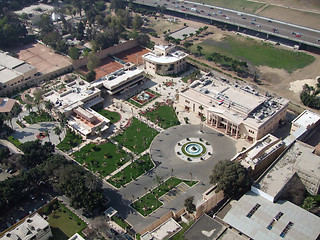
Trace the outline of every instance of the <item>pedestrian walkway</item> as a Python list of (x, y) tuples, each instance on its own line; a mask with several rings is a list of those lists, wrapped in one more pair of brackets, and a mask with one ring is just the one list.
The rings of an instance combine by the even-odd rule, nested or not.
[(187, 190), (191, 188), (186, 184), (183, 182), (181, 183), (164, 195), (160, 198), (158, 199), (161, 201), (165, 203), (167, 203), (173, 200), (180, 194), (187, 191)]

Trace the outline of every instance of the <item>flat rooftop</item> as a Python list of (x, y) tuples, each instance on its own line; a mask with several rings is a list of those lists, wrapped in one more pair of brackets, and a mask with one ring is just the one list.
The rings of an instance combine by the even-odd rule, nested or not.
[(65, 86), (66, 90), (63, 92), (59, 93), (55, 91), (52, 91), (46, 94), (45, 93), (45, 98), (55, 104), (53, 105), (62, 112), (66, 112), (71, 110), (76, 107), (83, 104), (82, 101), (99, 92), (100, 92), (100, 90), (94, 87), (90, 86), (90, 84), (85, 81), (81, 80), (76, 80)]
[(171, 64), (176, 62), (188, 56), (188, 54), (184, 52), (179, 50), (176, 50), (171, 52), (166, 55), (159, 55), (153, 52), (150, 52), (142, 56), (145, 59), (149, 61), (161, 64)]
[[(290, 240), (303, 239), (317, 239), (320, 233), (320, 218), (313, 214), (288, 201), (280, 201), (273, 203), (258, 195), (250, 191), (237, 201), (233, 201), (230, 203), (232, 207), (223, 219), (227, 223), (248, 236), (253, 239), (261, 239), (265, 240), (284, 239)], [(255, 212), (251, 210), (256, 209)]]
[(107, 89), (111, 90), (125, 83), (129, 80), (133, 78), (135, 76), (139, 75), (144, 72), (142, 69), (134, 68), (126, 70), (122, 69), (118, 70), (117, 71), (107, 75), (91, 83), (92, 86), (101, 86), (102, 83)]
[(195, 223), (186, 231), (184, 235), (184, 239), (189, 240), (201, 239), (202, 240), (208, 240), (217, 239), (226, 229), (226, 227), (211, 217), (209, 217), (209, 216), (205, 214), (201, 216), (199, 220)]
[(312, 111), (306, 110), (302, 113), (291, 122), (294, 124), (296, 124), (302, 126), (307, 127), (318, 122), (320, 120), (320, 116)]
[(259, 189), (271, 196), (275, 197), (282, 189), (295, 173), (297, 168), (303, 171), (311, 172), (312, 174), (319, 175), (320, 173), (320, 157), (314, 154), (313, 153), (313, 147), (299, 141), (296, 141), (293, 145), (282, 154), (277, 161), (270, 170), (263, 175), (254, 185), (254, 187)]
[(11, 56), (4, 52), (0, 51), (0, 65), (5, 67), (9, 69), (12, 69), (20, 65), (24, 64), (24, 61), (18, 59)]
[(289, 101), (285, 99), (269, 97), (262, 95), (256, 90), (250, 86), (246, 85), (241, 85), (238, 83), (230, 83), (214, 77), (212, 76), (205, 76), (200, 79), (195, 81), (191, 84), (189, 89), (181, 93), (180, 94), (188, 98), (193, 99), (203, 105), (208, 106), (208, 111), (217, 112), (224, 115), (234, 122), (238, 124), (242, 122), (247, 123), (258, 128), (260, 126), (279, 110), (282, 109), (288, 105)]
[(147, 240), (162, 239), (169, 238), (182, 228), (174, 219), (171, 218), (151, 232), (148, 232), (140, 237), (141, 240)]
[(19, 77), (20, 75), (21, 79), (23, 78), (22, 75), (15, 71), (13, 71), (9, 69), (5, 68), (5, 69), (0, 70), (0, 83), (4, 84), (15, 78)]

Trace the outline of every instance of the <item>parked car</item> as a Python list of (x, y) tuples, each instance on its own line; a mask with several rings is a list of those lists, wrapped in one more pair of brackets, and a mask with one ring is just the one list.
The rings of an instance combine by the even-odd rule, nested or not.
[(110, 228), (110, 232), (114, 235), (118, 235), (119, 233), (115, 230), (112, 228)]
[(18, 171), (16, 169), (12, 169), (8, 172), (11, 174), (15, 173), (16, 172)]

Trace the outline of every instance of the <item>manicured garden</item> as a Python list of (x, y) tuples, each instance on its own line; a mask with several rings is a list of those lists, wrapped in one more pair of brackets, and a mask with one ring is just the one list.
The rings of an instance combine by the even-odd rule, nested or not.
[(111, 220), (113, 221), (121, 227), (122, 229), (126, 230), (126, 229), (131, 227), (125, 220), (120, 217), (119, 217), (115, 215), (113, 216), (112, 216)]
[(48, 216), (48, 221), (50, 225), (53, 234), (53, 238), (51, 239), (58, 240), (66, 240), (76, 233), (81, 232), (86, 226), (85, 222), (84, 222), (77, 216), (73, 213), (65, 206), (59, 202), (55, 202), (50, 208), (52, 208), (48, 210), (51, 212)]
[(173, 126), (180, 125), (180, 123), (175, 112), (174, 108), (170, 105), (169, 105), (158, 103), (155, 108), (149, 109), (141, 114), (151, 121), (155, 123), (159, 126), (165, 129), (166, 129)]
[(23, 118), (26, 122), (30, 124), (34, 124), (40, 122), (48, 122), (53, 121), (53, 120), (49, 113), (46, 112), (42, 110), (39, 112), (30, 112), (29, 115), (28, 115)]
[(145, 155), (140, 158), (132, 163), (121, 171), (108, 180), (109, 183), (118, 188), (119, 188), (142, 175), (154, 167), (154, 165), (152, 161), (151, 160), (149, 155)]
[(156, 92), (151, 90), (152, 89), (148, 89), (146, 90), (141, 92), (133, 96), (128, 99), (127, 100), (127, 101), (135, 106), (139, 107), (139, 108), (149, 103), (154, 100), (160, 96), (160, 94)]
[(158, 199), (165, 194), (181, 183), (183, 182), (187, 184), (187, 185), (191, 187), (197, 183), (197, 181), (190, 181), (179, 179), (180, 178), (171, 177), (163, 183), (161, 184), (157, 187), (145, 194), (144, 196), (132, 203), (132, 207), (144, 216), (146, 216), (150, 214), (161, 206), (162, 204)]
[(110, 142), (108, 142), (98, 145), (91, 143), (87, 144), (86, 146), (82, 147), (80, 151), (73, 153), (73, 156), (77, 162), (78, 162), (93, 172), (104, 177), (108, 175), (118, 168), (131, 159), (131, 156), (120, 147)]
[[(303, 52), (292, 51), (273, 46), (272, 44), (254, 40), (250, 38), (242, 37), (238, 37), (227, 36), (221, 41), (215, 41), (211, 39), (207, 39), (200, 44), (202, 48), (201, 53), (207, 56), (211, 56), (212, 59), (223, 64), (221, 56), (217, 55), (220, 59), (215, 59), (216, 56), (213, 54), (216, 52), (226, 56), (250, 63), (255, 66), (259, 66), (261, 65), (268, 66), (272, 68), (277, 68), (286, 70), (290, 73), (298, 69), (304, 68), (306, 66), (310, 64), (314, 61), (314, 57)], [(197, 44), (190, 47), (192, 52), (197, 53)]]
[(136, 153), (140, 153), (147, 149), (150, 145), (155, 136), (159, 133), (154, 129), (150, 127), (146, 124), (142, 122), (135, 118), (131, 118), (131, 123), (127, 126), (125, 130), (117, 136), (112, 139), (116, 141), (127, 148)]
[(121, 115), (119, 113), (111, 111), (104, 109), (95, 109), (95, 111), (96, 111), (103, 116), (110, 120), (110, 123), (114, 124), (115, 123), (119, 121), (121, 117)]
[(68, 151), (73, 148), (79, 145), (83, 142), (82, 137), (74, 132), (72, 132), (69, 128), (66, 133), (65, 137), (57, 146), (57, 148), (63, 151)]

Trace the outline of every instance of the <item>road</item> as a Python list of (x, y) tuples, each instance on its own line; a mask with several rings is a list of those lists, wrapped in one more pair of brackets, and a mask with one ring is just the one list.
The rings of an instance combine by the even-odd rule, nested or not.
[(185, 16), (192, 15), (205, 18), (209, 20), (212, 20), (230, 24), (240, 27), (260, 32), (305, 44), (320, 48), (320, 31), (288, 23), (255, 15), (232, 10), (188, 1), (160, 0), (136, 0), (133, 2), (141, 4), (155, 7), (159, 5), (161, 6), (165, 6), (167, 9), (185, 14)]

